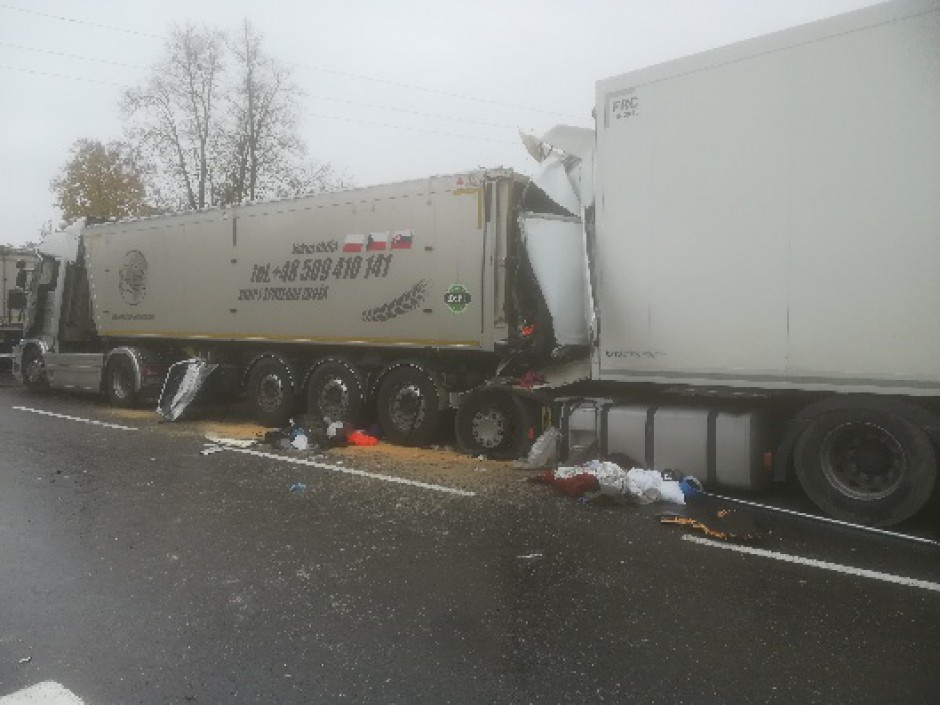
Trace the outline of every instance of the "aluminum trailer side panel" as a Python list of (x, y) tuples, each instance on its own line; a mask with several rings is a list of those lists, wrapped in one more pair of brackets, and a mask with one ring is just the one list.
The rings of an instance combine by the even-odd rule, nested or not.
[(485, 256), (497, 236), (506, 237), (505, 230), (485, 222), (483, 175), (465, 174), (195, 213), (92, 227), (85, 234), (99, 332), (114, 338), (210, 339), (362, 345), (493, 349), (494, 315), (484, 316), (484, 304), (493, 306), (491, 291), (483, 291), (484, 280), (493, 288), (493, 259)]
[(940, 389), (940, 324), (935, 305), (940, 298), (940, 92), (940, 4), (934, 1), (885, 4), (603, 81), (597, 89), (597, 206), (600, 339), (594, 370), (598, 378), (720, 385), (937, 394)]

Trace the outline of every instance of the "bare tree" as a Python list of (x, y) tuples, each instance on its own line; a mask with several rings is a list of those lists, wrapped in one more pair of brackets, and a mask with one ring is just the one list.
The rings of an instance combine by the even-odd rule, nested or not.
[(231, 124), (225, 141), (228, 151), (228, 160), (220, 196), (224, 203), (291, 195), (320, 190), (336, 184), (330, 165), (315, 165), (307, 160), (305, 146), (298, 133), (300, 91), (291, 78), (290, 70), (267, 53), (262, 46), (262, 35), (245, 19), (236, 37), (229, 44), (234, 60), (235, 87), (231, 93)]
[(305, 145), (299, 134), (300, 109), (298, 88), (291, 79), (291, 71), (264, 51), (261, 34), (245, 19), (236, 38), (229, 40), (217, 29), (189, 26), (173, 28), (165, 57), (142, 86), (127, 90), (122, 105), (129, 122), (128, 137), (148, 155), (154, 175), (150, 188), (156, 202), (166, 209), (191, 208), (320, 191), (345, 183), (329, 164), (318, 164), (307, 158)]
[(222, 118), (218, 107), (224, 74), (225, 44), (219, 30), (188, 25), (174, 28), (167, 43), (166, 57), (155, 69), (145, 84), (125, 91), (122, 108), (130, 121), (129, 134), (151, 158), (161, 179), (155, 189), (162, 204), (169, 207), (203, 208), (209, 205), (213, 175), (213, 166), (219, 147)]

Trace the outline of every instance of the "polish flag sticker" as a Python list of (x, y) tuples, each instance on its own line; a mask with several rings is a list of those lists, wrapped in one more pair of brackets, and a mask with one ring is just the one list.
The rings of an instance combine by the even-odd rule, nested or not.
[(360, 252), (362, 251), (367, 239), (366, 235), (360, 234), (350, 234), (345, 237), (342, 251), (345, 253), (354, 252)]
[(374, 232), (369, 234), (366, 240), (366, 245), (365, 249), (367, 252), (378, 251), (383, 251), (388, 248), (389, 236), (389, 232)]
[(391, 249), (394, 250), (411, 249), (414, 236), (413, 230), (409, 230), (405, 231), (393, 231), (391, 238)]

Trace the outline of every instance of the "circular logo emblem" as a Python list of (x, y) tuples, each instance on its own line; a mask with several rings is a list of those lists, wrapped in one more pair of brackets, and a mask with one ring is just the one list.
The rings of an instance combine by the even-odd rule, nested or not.
[(449, 309), (455, 314), (463, 313), (471, 302), (471, 294), (461, 284), (453, 284), (446, 290), (444, 300)]
[(148, 264), (144, 256), (140, 251), (134, 250), (126, 254), (119, 272), (119, 289), (122, 297), (130, 306), (136, 306), (144, 297), (146, 292)]

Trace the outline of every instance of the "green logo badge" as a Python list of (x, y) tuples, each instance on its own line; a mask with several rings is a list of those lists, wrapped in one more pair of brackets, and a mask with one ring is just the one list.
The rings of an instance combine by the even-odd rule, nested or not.
[(452, 313), (457, 314), (463, 313), (471, 302), (471, 294), (461, 284), (453, 284), (446, 290), (444, 299), (446, 304)]

